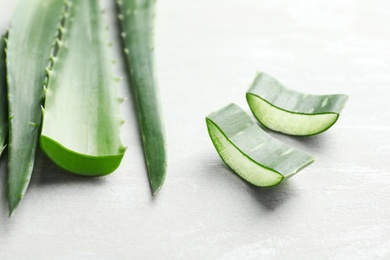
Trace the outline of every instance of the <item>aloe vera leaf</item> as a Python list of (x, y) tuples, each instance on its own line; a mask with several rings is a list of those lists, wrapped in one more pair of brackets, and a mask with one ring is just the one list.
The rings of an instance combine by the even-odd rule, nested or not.
[(231, 104), (205, 117), (210, 137), (217, 151), (224, 162), (243, 179), (256, 186), (263, 187), (269, 187), (277, 185), (287, 178), (292, 176), (315, 160), (313, 156), (303, 151), (291, 147), (275, 139), (262, 130), (258, 125), (254, 123), (251, 119), (241, 108), (234, 104)]
[(64, 6), (64, 1), (30, 0), (20, 0), (13, 18), (9, 32), (7, 47), (7, 73), (8, 85), (9, 121), (8, 194), (10, 213), (16, 208), (25, 193), (31, 178), (41, 122), (41, 107), (43, 96), (43, 86), (46, 76), (46, 71), (58, 32)]
[(6, 59), (5, 50), (6, 46), (5, 37), (4, 36), (0, 37), (0, 157), (6, 145), (6, 140), (8, 133), (8, 107), (7, 96), (6, 73)]
[(251, 87), (246, 94), (247, 101), (254, 115), (264, 126), (275, 131), (291, 135), (302, 136), (306, 136), (318, 134), (325, 131), (335, 124), (339, 117), (341, 111), (345, 105), (348, 99), (347, 95), (340, 94), (332, 95), (315, 95), (302, 93), (288, 89), (271, 76), (264, 73), (259, 73), (255, 79)]
[(146, 163), (150, 182), (153, 194), (157, 193), (163, 185), (166, 174), (167, 161), (165, 136), (157, 86), (156, 77), (154, 67), (154, 49), (153, 37), (155, 10), (156, 0), (118, 0), (117, 3), (120, 14), (118, 16), (121, 24), (123, 44), (125, 47), (124, 51), (127, 61), (131, 86), (134, 93), (143, 143)]
[(126, 149), (122, 144), (120, 136), (120, 131), (123, 121), (119, 114), (121, 101), (117, 95), (117, 81), (114, 74), (109, 49), (109, 42), (103, 27), (101, 15), (99, 9), (99, 1), (93, 0), (73, 0), (68, 12), (70, 18), (65, 24), (56, 58), (52, 69), (49, 73), (49, 81), (46, 93), (45, 106), (40, 144), (43, 151), (59, 166), (71, 172), (82, 175), (94, 176), (105, 175), (114, 171), (120, 164)]

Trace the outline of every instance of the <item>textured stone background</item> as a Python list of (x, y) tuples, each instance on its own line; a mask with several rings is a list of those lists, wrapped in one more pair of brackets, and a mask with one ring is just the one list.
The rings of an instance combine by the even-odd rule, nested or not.
[[(166, 183), (156, 198), (151, 198), (130, 94), (124, 80), (120, 86), (122, 95), (130, 97), (121, 110), (126, 122), (123, 132), (124, 143), (129, 147), (121, 167), (110, 176), (94, 179), (82, 178), (64, 173), (39, 153), (33, 178), (26, 196), (12, 218), (8, 220), (5, 194), (6, 158), (2, 158), (0, 165), (0, 259), (390, 259), (390, 249), (390, 2), (383, 0), (337, 1), (321, 0), (275, 1), (255, 0), (159, 0), (156, 37), (157, 66), (168, 140), (169, 168)], [(317, 157), (317, 161), (283, 185), (269, 190), (257, 189), (243, 182), (222, 163), (209, 140), (204, 119), (207, 114), (231, 102), (235, 102), (249, 112), (244, 95), (257, 70), (267, 72), (294, 89), (312, 93), (346, 93), (351, 97), (337, 124), (329, 131), (316, 137), (294, 138), (270, 133), (281, 140), (312, 153)], [(3, 33), (12, 16), (14, 1), (0, 0), (0, 29)], [(113, 1), (103, 1), (107, 9), (112, 38), (117, 38), (113, 13)], [(120, 57), (120, 49), (115, 45), (112, 56)], [(117, 69), (119, 75), (125, 76), (120, 62)]]

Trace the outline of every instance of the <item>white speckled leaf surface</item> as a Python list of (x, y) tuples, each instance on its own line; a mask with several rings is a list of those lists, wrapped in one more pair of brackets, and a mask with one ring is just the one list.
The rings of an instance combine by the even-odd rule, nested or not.
[[(151, 197), (135, 115), (125, 80), (121, 84), (121, 94), (129, 97), (122, 107), (122, 116), (126, 121), (123, 131), (123, 141), (128, 148), (122, 164), (114, 174), (103, 178), (89, 179), (65, 174), (39, 152), (29, 191), (12, 218), (8, 220), (5, 194), (6, 186), (6, 155), (1, 159), (0, 255), (1, 259), (294, 259), (390, 259), (390, 62), (390, 2), (386, 0), (338, 1), (314, 0), (283, 1), (247, 0), (160, 0), (158, 4), (156, 35), (157, 68), (167, 136), (169, 164), (166, 182), (156, 198)], [(297, 138), (271, 133), (274, 137), (314, 155), (317, 159), (315, 163), (279, 187), (267, 190), (257, 189), (245, 183), (225, 166), (212, 146), (204, 121), (205, 116), (230, 102), (236, 103), (249, 112), (244, 95), (258, 70), (267, 72), (297, 91), (316, 94), (347, 93), (350, 98), (337, 123), (328, 131), (315, 137)], [(0, 0), (0, 30), (4, 32), (12, 16), (13, 1)], [(109, 15), (111, 37), (116, 37), (114, 15)], [(110, 14), (114, 7), (114, 1), (103, 1)], [(121, 52), (115, 40), (114, 49), (118, 60)], [(118, 74), (125, 75), (121, 61), (117, 66)]]

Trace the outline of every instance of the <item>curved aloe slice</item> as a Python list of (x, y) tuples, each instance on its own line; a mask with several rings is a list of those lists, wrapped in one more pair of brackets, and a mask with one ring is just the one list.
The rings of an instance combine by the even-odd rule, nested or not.
[(259, 126), (255, 124), (245, 112), (235, 104), (231, 104), (209, 115), (206, 119), (209, 134), (214, 145), (217, 151), (225, 163), (242, 178), (251, 184), (262, 187), (267, 187), (274, 186), (282, 182), (286, 178), (290, 177), (314, 161), (314, 157), (305, 152), (291, 147), (273, 138), (262, 130)]
[(347, 101), (348, 96), (340, 94), (336, 95), (310, 95), (294, 91), (286, 88), (274, 78), (264, 73), (259, 73), (253, 83), (246, 95), (248, 103), (255, 117), (265, 126), (270, 129), (287, 134), (301, 136), (315, 135), (325, 131), (331, 127), (337, 120), (342, 109)]
[(155, 4), (156, 0), (118, 0), (119, 16), (123, 32), (121, 34), (125, 48), (124, 52), (127, 59), (131, 84), (135, 97), (144, 147), (145, 158), (152, 190), (155, 195), (162, 186), (165, 180), (167, 163), (166, 154), (166, 145), (162, 119), (155, 77), (153, 53), (153, 35), (155, 8)]
[(50, 58), (60, 22), (64, 6), (64, 1), (30, 0), (20, 0), (13, 18), (9, 32), (7, 47), (7, 67), (9, 111), (9, 135), (8, 180), (8, 194), (10, 213), (14, 210), (19, 203), (27, 188), (30, 180), (33, 168), (36, 149), (41, 121), (41, 107), (43, 95), (43, 86), (46, 76), (45, 70), (49, 63)]
[(5, 48), (6, 44), (5, 43), (5, 37), (0, 37), (0, 157), (6, 145), (6, 140), (8, 132), (8, 112), (7, 105), (8, 107), (7, 96), (6, 73), (6, 69)]
[(59, 49), (52, 69), (49, 73), (49, 83), (46, 91), (45, 110), (40, 143), (43, 150), (56, 164), (65, 169), (77, 174), (94, 176), (108, 174), (114, 171), (119, 165), (126, 149), (122, 144), (120, 136), (120, 128), (123, 121), (119, 115), (119, 101), (116, 90), (117, 86), (110, 59), (108, 42), (103, 29), (99, 7), (99, 1), (93, 0), (73, 0), (68, 12), (70, 17), (62, 33), (62, 41), (59, 45)]

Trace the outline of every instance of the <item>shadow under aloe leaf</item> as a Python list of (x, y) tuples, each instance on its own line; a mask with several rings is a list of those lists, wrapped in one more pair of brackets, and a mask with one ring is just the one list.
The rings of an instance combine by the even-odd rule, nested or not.
[(8, 217), (8, 210), (7, 191), (7, 181), (8, 183), (7, 167), (8, 155), (7, 150), (6, 148), (1, 156), (0, 163), (0, 170), (1, 176), (0, 180), (1, 182), (0, 186), (2, 190), (0, 198), (1, 202), (1, 206), (0, 204), (2, 215), (1, 213), (2, 218), (1, 219)]
[(30, 186), (34, 186), (55, 184), (79, 183), (86, 183), (84, 182), (93, 183), (99, 183), (104, 181), (104, 177), (89, 177), (73, 174), (59, 167), (53, 162), (44, 154), (40, 148), (38, 148), (36, 153), (34, 169)]
[(283, 182), (279, 185), (274, 187), (268, 188), (263, 188), (254, 186), (248, 183), (248, 190), (255, 199), (264, 206), (264, 208), (270, 211), (275, 210), (281, 206), (293, 197), (297, 196), (292, 184), (288, 180)]
[(244, 184), (237, 184), (239, 185), (248, 191), (249, 194), (257, 200), (262, 207), (269, 211), (272, 211), (283, 205), (285, 203), (292, 198), (297, 196), (294, 186), (291, 182), (291, 180), (286, 180), (277, 186), (268, 188), (264, 188), (255, 186), (247, 182), (240, 177), (221, 160), (213, 157), (214, 158), (207, 158), (208, 162), (204, 163), (207, 167), (205, 169), (206, 172), (214, 173), (218, 172), (218, 176), (214, 174), (207, 175), (208, 181), (212, 177), (216, 181), (222, 178), (228, 178), (231, 182), (236, 180)]
[(263, 130), (268, 133), (271, 131), (272, 130), (270, 130), (266, 127), (254, 117), (251, 117), (254, 122)]
[(329, 137), (330, 133), (325, 132), (317, 135), (307, 136), (297, 136), (289, 135), (278, 132), (273, 131), (267, 128), (260, 123), (256, 122), (263, 130), (276, 139), (293, 147), (295, 147), (311, 153), (322, 153), (326, 150), (329, 143)]
[(324, 145), (325, 147), (328, 142), (327, 140), (328, 138), (328, 134), (326, 133), (320, 133), (322, 134), (312, 136), (296, 137), (295, 138), (297, 141), (309, 147), (313, 150), (322, 149), (324, 149)]

